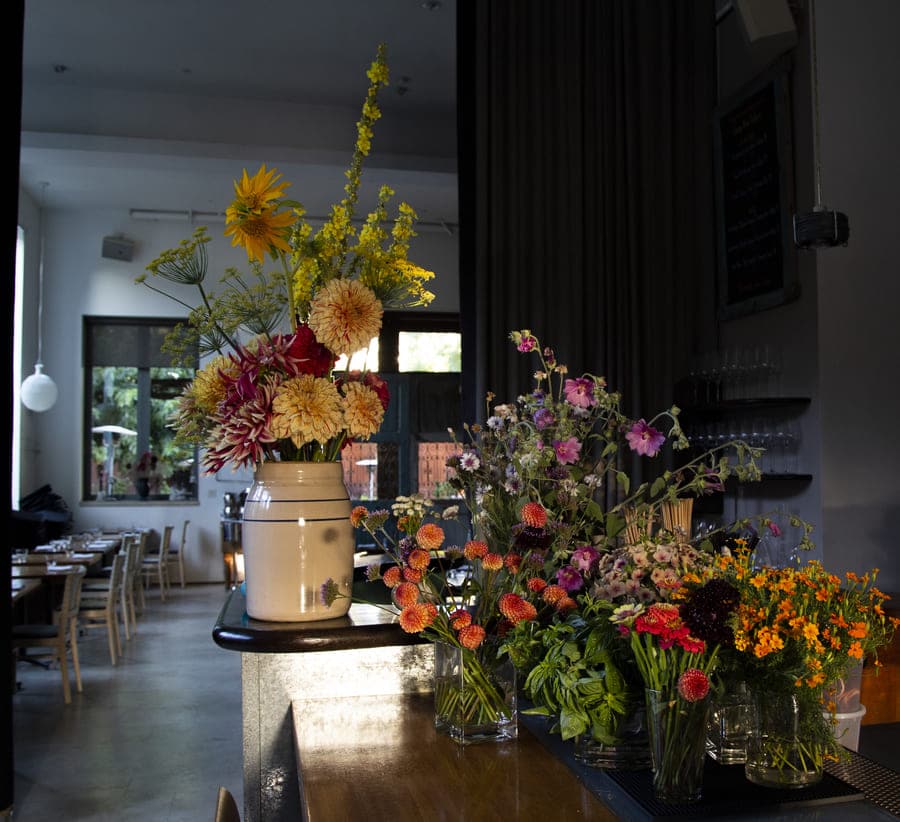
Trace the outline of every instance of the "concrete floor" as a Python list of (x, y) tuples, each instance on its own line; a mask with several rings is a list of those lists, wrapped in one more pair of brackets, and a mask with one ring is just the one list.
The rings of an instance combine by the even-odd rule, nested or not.
[(176, 586), (165, 603), (160, 603), (156, 588), (150, 593), (144, 614), (139, 618), (137, 636), (124, 643), (123, 657), (115, 668), (110, 665), (105, 632), (91, 631), (79, 639), (84, 693), (73, 693), (72, 705), (64, 705), (59, 671), (19, 662), (16, 673), (19, 689), (14, 698), (14, 741), (15, 796), (13, 819), (28, 822), (79, 820), (86, 822), (193, 822), (213, 818), (219, 785), (229, 788), (242, 809), (241, 675), (239, 654), (223, 650), (214, 644), (210, 633), (227, 594), (223, 585)]

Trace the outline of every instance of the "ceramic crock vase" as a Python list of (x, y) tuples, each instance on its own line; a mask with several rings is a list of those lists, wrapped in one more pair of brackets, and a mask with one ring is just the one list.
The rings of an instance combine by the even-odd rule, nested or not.
[[(355, 536), (350, 520), (351, 506), (340, 462), (266, 462), (257, 469), (243, 509), (242, 541), (245, 569), (247, 615), (253, 619), (282, 622), (299, 622), (330, 619), (344, 616), (350, 608), (354, 567)], [(336, 584), (341, 595), (328, 608), (322, 600), (322, 587), (329, 579)]]

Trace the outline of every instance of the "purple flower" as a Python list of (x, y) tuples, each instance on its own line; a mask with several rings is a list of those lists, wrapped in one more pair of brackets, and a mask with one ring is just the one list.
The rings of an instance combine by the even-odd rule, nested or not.
[(600, 554), (596, 549), (589, 545), (585, 545), (575, 550), (572, 555), (571, 560), (571, 564), (576, 567), (579, 571), (585, 574), (589, 573), (599, 560)]
[(570, 594), (581, 589), (583, 582), (582, 576), (577, 569), (571, 566), (563, 566), (557, 573), (557, 583)]
[(561, 464), (573, 464), (577, 462), (580, 456), (581, 448), (581, 443), (576, 437), (571, 437), (563, 441), (557, 440), (553, 442), (554, 449), (556, 453), (557, 459)]
[(639, 419), (625, 435), (631, 449), (641, 455), (652, 457), (656, 455), (665, 441), (665, 437), (661, 432), (649, 425), (644, 419)]
[(522, 353), (527, 353), (534, 350), (538, 340), (532, 335), (527, 332), (523, 332), (519, 341), (517, 344), (517, 350)]
[(553, 425), (556, 421), (553, 412), (546, 408), (539, 408), (534, 414), (534, 421), (538, 430), (543, 430)]
[(773, 537), (779, 537), (782, 535), (782, 531), (778, 525), (774, 522), (769, 522), (768, 527)]
[(597, 401), (593, 393), (593, 381), (583, 377), (575, 379), (566, 379), (564, 386), (565, 398), (567, 402), (574, 406), (582, 408), (588, 408), (597, 404)]

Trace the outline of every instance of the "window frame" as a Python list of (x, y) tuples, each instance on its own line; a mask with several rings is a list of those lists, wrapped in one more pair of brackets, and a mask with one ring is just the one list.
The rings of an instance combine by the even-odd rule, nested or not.
[[(81, 503), (112, 505), (170, 505), (199, 504), (198, 470), (199, 448), (195, 447), (193, 477), (194, 496), (179, 500), (129, 498), (121, 499), (97, 499), (96, 495), (91, 493), (91, 457), (93, 442), (93, 369), (97, 367), (93, 360), (92, 330), (100, 326), (145, 327), (162, 327), (171, 330), (188, 320), (183, 317), (146, 317), (91, 315), (82, 315), (82, 350), (83, 396), (81, 478)], [(148, 405), (144, 408), (138, 407), (136, 411), (139, 431), (137, 452), (140, 453), (145, 436), (149, 436), (151, 388), (147, 374), (146, 396)], [(139, 383), (141, 382), (140, 365), (124, 365), (118, 367), (137, 368), (139, 372)], [(193, 367), (195, 374), (199, 367), (199, 355), (196, 355)], [(140, 431), (141, 426), (146, 426), (143, 437)], [(146, 366), (150, 368), (163, 366)]]

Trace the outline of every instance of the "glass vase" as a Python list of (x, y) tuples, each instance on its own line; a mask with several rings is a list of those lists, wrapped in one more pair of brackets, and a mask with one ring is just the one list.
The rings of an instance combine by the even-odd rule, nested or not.
[(598, 740), (589, 732), (579, 735), (575, 740), (575, 758), (581, 763), (591, 767), (613, 770), (641, 770), (650, 768), (651, 762), (645, 702), (639, 701), (631, 704), (625, 714), (614, 714), (614, 721), (606, 740)]
[(683, 699), (674, 687), (669, 691), (646, 689), (647, 716), (653, 775), (653, 788), (656, 799), (664, 803), (679, 804), (697, 802), (701, 799), (704, 768), (709, 707), (709, 697), (691, 702)]
[(803, 698), (797, 693), (782, 693), (754, 690), (751, 702), (751, 719), (745, 770), (746, 778), (757, 785), (778, 788), (802, 788), (819, 782), (823, 775), (823, 764), (827, 746), (826, 739), (831, 735), (823, 717), (817, 693), (811, 698)]
[(502, 742), (517, 738), (517, 693), (515, 668), (507, 657), (497, 658), (495, 646), (488, 644), (472, 650), (439, 641), (434, 644), (434, 678), (435, 728), (463, 745), (481, 742)]
[(751, 696), (745, 681), (725, 682), (720, 690), (711, 697), (707, 738), (707, 754), (714, 760), (723, 765), (745, 764), (747, 755), (747, 746), (751, 717)]

